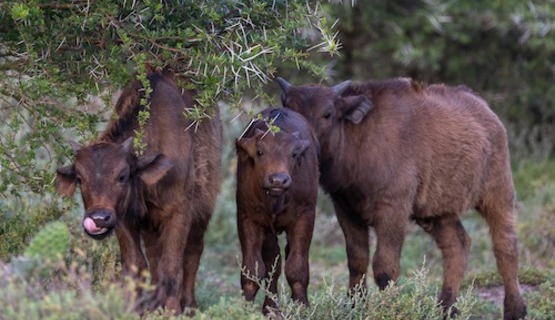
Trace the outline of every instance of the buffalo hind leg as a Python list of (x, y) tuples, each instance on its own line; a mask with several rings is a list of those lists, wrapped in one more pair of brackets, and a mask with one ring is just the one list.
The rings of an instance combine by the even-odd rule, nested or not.
[(489, 207), (483, 206), (476, 208), (485, 218), (490, 230), (494, 254), (499, 272), (503, 281), (505, 291), (504, 306), (504, 320), (513, 320), (524, 318), (527, 312), (525, 303), (520, 293), (520, 288), (518, 278), (518, 253), (516, 232), (514, 227), (515, 221), (514, 213), (512, 209), (501, 210), (499, 206), (494, 205)]
[(200, 259), (204, 248), (204, 235), (209, 221), (199, 221), (194, 223), (190, 231), (184, 254), (184, 259), (183, 272), (184, 276), (183, 281), (183, 290), (181, 300), (181, 304), (187, 315), (192, 315), (197, 305), (195, 297), (195, 288), (196, 276), (198, 271)]
[[(417, 219), (416, 222), (428, 233), (432, 236), (443, 255), (443, 286), (439, 296), (439, 300), (447, 312), (456, 300), (459, 292), (461, 282), (463, 278), (467, 263), (471, 244), (471, 240), (459, 219), (457, 215), (447, 215), (428, 219)], [(451, 316), (456, 315), (456, 310), (452, 309)]]
[(264, 262), (265, 269), (264, 280), (269, 284), (268, 289), (270, 295), (266, 294), (263, 305), (263, 313), (268, 314), (272, 309), (276, 308), (277, 290), (277, 285), (278, 279), (281, 274), (281, 261), (280, 250), (277, 236), (273, 233), (266, 231), (262, 248), (262, 258)]
[(367, 272), (369, 261), (369, 232), (368, 225), (353, 212), (349, 212), (338, 202), (334, 201), (334, 206), (337, 218), (344, 235), (346, 244), (346, 249), (349, 273), (349, 294), (354, 294), (358, 288), (366, 290), (366, 281), (365, 277)]

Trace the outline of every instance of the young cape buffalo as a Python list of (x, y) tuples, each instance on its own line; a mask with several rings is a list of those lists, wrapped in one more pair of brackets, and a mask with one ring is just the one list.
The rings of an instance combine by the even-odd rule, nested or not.
[(372, 263), (374, 280), (380, 288), (385, 288), (390, 280), (397, 280), (399, 273), (399, 259), (408, 224), (411, 218), (434, 238), (443, 255), (444, 282), (439, 298), (447, 309), (455, 302), (466, 265), (471, 241), (459, 219), (464, 212), (471, 208), (478, 210), (489, 226), (498, 268), (505, 286), (504, 319), (517, 319), (526, 315), (526, 307), (520, 293), (518, 278), (517, 240), (515, 230), (515, 192), (512, 180), (506, 131), (501, 122), (484, 101), (464, 86), (422, 85), (406, 78), (353, 84), (349, 81), (330, 87), (319, 85), (294, 86), (278, 77), (283, 105), (304, 115), (315, 130), (321, 147), (320, 166), (321, 184), (332, 199), (338, 220), (345, 235), (351, 289), (364, 279), (369, 261), (369, 227), (374, 227), (377, 238), (377, 247)]
[[(292, 299), (308, 305), (307, 288), (309, 281), (309, 269), (308, 254), (313, 231), (319, 174), (318, 169), (318, 143), (310, 126), (300, 114), (284, 108), (264, 110), (260, 115), (264, 118), (255, 121), (248, 126), (243, 136), (236, 140), (236, 146), (238, 158), (237, 173), (237, 214), (238, 230), (243, 257), (241, 283), (244, 297), (249, 301), (253, 301), (259, 288), (256, 282), (248, 275), (263, 278), (271, 276), (269, 289), (273, 294), (277, 293), (277, 281), (281, 271), (281, 258), (277, 235), (285, 230), (287, 237), (287, 245), (285, 251), (285, 274), (292, 291)], [(263, 311), (268, 312), (276, 303), (267, 295), (263, 305)], [(271, 126), (279, 127), (278, 133), (272, 133)], [(275, 266), (275, 274), (270, 273)], [(266, 121), (272, 121), (269, 126)]]
[[(75, 158), (73, 165), (58, 168), (56, 180), (57, 189), (66, 196), (72, 196), (77, 186), (80, 186), (85, 211), (83, 225), (86, 234), (95, 239), (104, 239), (114, 230), (119, 243), (123, 270), (127, 274), (149, 268), (157, 290), (146, 305), (148, 309), (163, 305), (179, 313), (185, 308), (194, 308), (196, 304), (194, 295), (195, 279), (203, 246), (203, 237), (213, 210), (220, 183), (221, 125), (218, 115), (202, 121), (195, 127), (184, 116), (184, 111), (192, 105), (192, 97), (187, 93), (181, 93), (173, 79), (167, 72), (149, 70), (148, 77), (153, 92), (150, 96), (150, 116), (144, 128), (144, 141), (147, 147), (143, 155), (138, 156), (133, 151), (134, 131), (138, 129), (137, 114), (144, 107), (139, 104), (144, 91), (139, 81), (135, 80), (122, 93), (115, 107), (117, 116), (95, 142), (83, 147), (73, 143)], [(140, 239), (144, 241), (145, 255), (141, 249)]]

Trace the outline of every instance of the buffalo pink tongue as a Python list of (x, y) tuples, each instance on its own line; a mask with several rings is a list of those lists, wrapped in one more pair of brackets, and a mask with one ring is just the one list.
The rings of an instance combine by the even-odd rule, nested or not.
[(93, 234), (97, 234), (101, 233), (105, 231), (105, 228), (101, 228), (97, 226), (93, 220), (93, 219), (90, 218), (88, 217), (83, 220), (83, 226), (88, 233)]

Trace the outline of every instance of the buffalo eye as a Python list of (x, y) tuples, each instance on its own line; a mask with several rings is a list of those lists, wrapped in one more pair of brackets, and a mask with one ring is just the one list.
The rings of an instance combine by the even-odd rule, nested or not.
[(264, 156), (262, 155), (264, 154), (262, 150), (257, 150), (256, 153), (258, 157)]
[(329, 110), (328, 112), (325, 112), (323, 116), (323, 118), (327, 120), (331, 118), (332, 114)]
[(127, 179), (127, 174), (125, 173), (123, 173), (119, 175), (118, 178), (118, 183), (125, 183)]
[(82, 183), (80, 176), (76, 176), (75, 178), (75, 182), (79, 185), (81, 185), (81, 181)]
[(291, 156), (293, 159), (297, 158), (298, 154), (297, 152), (293, 152), (291, 155)]

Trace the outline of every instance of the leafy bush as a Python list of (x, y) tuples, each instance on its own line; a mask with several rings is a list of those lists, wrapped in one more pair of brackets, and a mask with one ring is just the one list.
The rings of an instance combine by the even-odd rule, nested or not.
[(323, 68), (307, 59), (310, 47), (319, 43), (318, 50), (336, 54), (337, 48), (329, 21), (325, 18), (319, 4), (308, 4), (304, 1), (228, 0), (221, 1), (193, 0), (169, 1), (55, 1), (8, 1), (1, 2), (0, 19), (0, 116), (3, 125), (0, 129), (0, 190), (3, 195), (24, 196), (27, 191), (42, 194), (52, 191), (55, 166), (63, 162), (70, 152), (66, 139), (90, 141), (109, 118), (113, 93), (129, 81), (136, 71), (140, 80), (145, 80), (145, 65), (170, 68), (179, 78), (183, 88), (197, 91), (197, 105), (185, 115), (194, 121), (212, 115), (218, 101), (225, 100), (238, 111), (244, 94), (266, 101), (271, 101), (263, 89), (276, 72), (278, 66), (289, 65), (304, 69), (312, 74), (323, 75)]

